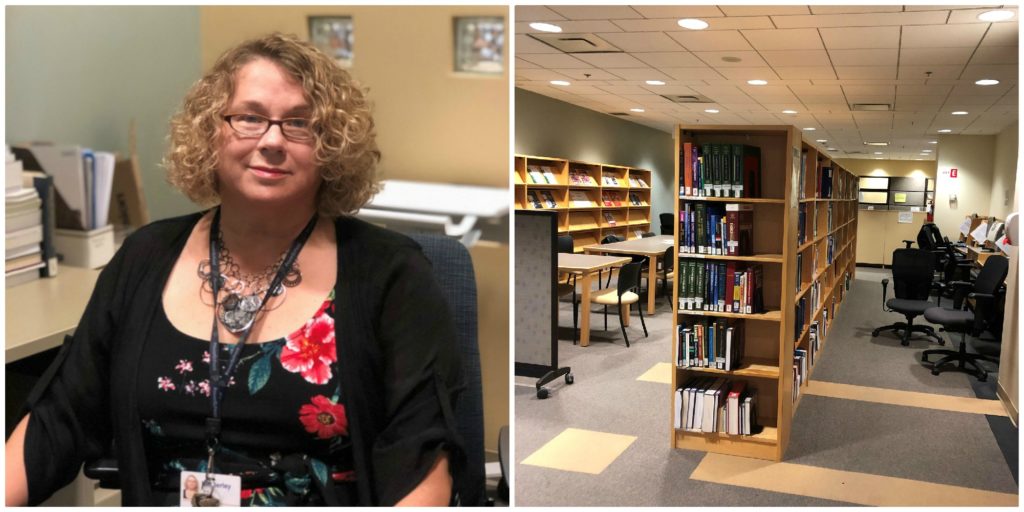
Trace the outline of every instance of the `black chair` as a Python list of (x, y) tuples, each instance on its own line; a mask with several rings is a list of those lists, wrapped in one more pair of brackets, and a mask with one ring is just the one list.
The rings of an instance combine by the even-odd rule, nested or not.
[(656, 236), (657, 235), (653, 232), (648, 231), (641, 234), (641, 238), (648, 238)]
[(888, 279), (882, 279), (883, 295), (883, 311), (902, 313), (908, 321), (898, 322), (874, 329), (872, 336), (877, 337), (881, 331), (891, 330), (897, 332), (902, 331), (901, 345), (908, 346), (911, 332), (920, 332), (935, 338), (941, 344), (945, 344), (931, 326), (913, 324), (913, 319), (935, 305), (928, 301), (932, 281), (935, 255), (929, 251), (920, 249), (896, 249), (893, 253), (892, 263), (894, 298), (887, 300)]
[(939, 281), (933, 282), (933, 287), (936, 291), (937, 297), (937, 306), (941, 306), (942, 298), (952, 298), (956, 288), (950, 284), (956, 281), (969, 281), (974, 262), (959, 255), (952, 245), (944, 245), (945, 256)]
[[(456, 430), (462, 439), (466, 453), (467, 463), (460, 478), (453, 483), (453, 492), (457, 493), (459, 504), (466, 506), (478, 506), (487, 504), (486, 490), (484, 448), (484, 422), (480, 357), (477, 336), (477, 294), (473, 264), (467, 249), (455, 239), (431, 234), (408, 234), (420, 244), (426, 257), (431, 261), (434, 275), (453, 313), (456, 327), (456, 339), (466, 387), (456, 400), (453, 410), (456, 421)], [(85, 462), (84, 471), (86, 476), (100, 481), (100, 487), (110, 489), (120, 489), (116, 452), (112, 451), (101, 459)]]
[(670, 213), (659, 213), (660, 227), (660, 234), (665, 235), (674, 235), (676, 223), (675, 221), (674, 214)]
[(662, 261), (662, 268), (658, 271), (657, 275), (661, 282), (661, 289), (662, 293), (666, 298), (672, 308), (672, 295), (667, 288), (668, 284), (675, 279), (675, 272), (674, 272), (676, 257), (673, 247), (668, 247), (665, 251)]
[[(922, 361), (928, 363), (929, 356), (939, 354), (946, 356), (932, 364), (932, 374), (937, 375), (948, 368), (975, 374), (979, 381), (987, 381), (987, 372), (978, 365), (977, 359), (988, 359), (985, 355), (966, 353), (966, 336), (969, 331), (974, 336), (979, 335), (1000, 317), (996, 313), (1005, 295), (1004, 281), (1008, 272), (1008, 259), (1002, 256), (994, 255), (988, 258), (974, 282), (966, 281), (955, 281), (951, 284), (956, 287), (953, 308), (935, 307), (927, 309), (924, 313), (925, 318), (930, 322), (943, 325), (947, 332), (961, 332), (961, 342), (957, 351), (938, 349), (923, 351)], [(974, 311), (968, 310), (968, 301), (963, 299), (973, 299), (975, 303)], [(959, 363), (954, 367), (945, 365), (953, 362)], [(967, 368), (968, 364), (972, 369)]]
[[(632, 262), (621, 267), (617, 284), (615, 288), (609, 287), (592, 292), (591, 301), (605, 306), (605, 330), (607, 330), (607, 306), (614, 306), (618, 307), (620, 324), (627, 348), (630, 346), (628, 336), (626, 332), (624, 316), (622, 305), (631, 305), (639, 302), (640, 296), (638, 291), (641, 266), (639, 262)], [(645, 336), (648, 336), (641, 305), (637, 304)], [(588, 304), (586, 313), (590, 313)], [(629, 309), (627, 308), (626, 315)]]
[[(559, 282), (557, 289), (557, 293), (558, 297), (566, 296), (571, 294), (572, 298), (574, 323), (573, 328), (573, 341), (575, 345), (578, 339), (577, 334), (577, 310), (578, 304), (576, 290), (576, 274), (569, 273), (566, 277), (566, 283)], [(559, 235), (557, 239), (557, 252), (562, 253), (574, 254), (574, 242), (571, 235)]]
[(625, 241), (625, 238), (613, 234), (609, 234), (601, 239), (600, 244), (606, 244), (620, 242)]

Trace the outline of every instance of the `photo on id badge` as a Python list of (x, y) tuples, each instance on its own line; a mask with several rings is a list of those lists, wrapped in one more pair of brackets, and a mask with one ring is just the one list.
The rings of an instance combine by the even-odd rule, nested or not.
[(181, 471), (180, 484), (181, 493), (179, 497), (179, 503), (182, 507), (205, 506), (232, 506), (237, 507), (241, 505), (241, 480), (238, 476), (219, 474), (208, 475), (201, 472)]

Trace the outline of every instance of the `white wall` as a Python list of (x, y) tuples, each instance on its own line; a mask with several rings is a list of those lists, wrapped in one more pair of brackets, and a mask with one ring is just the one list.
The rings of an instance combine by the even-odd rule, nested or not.
[(1015, 187), (1018, 164), (1018, 139), (1019, 135), (1018, 124), (1015, 122), (997, 135), (995, 143), (995, 157), (989, 211), (991, 215), (1004, 220), (1008, 214), (1017, 209), (1011, 207)]
[[(992, 135), (955, 135), (953, 136), (940, 136), (937, 150), (936, 203), (935, 222), (942, 233), (951, 239), (955, 238), (964, 217), (976, 213), (981, 216), (991, 216), (990, 210), (996, 136)], [(951, 193), (956, 193), (957, 200), (954, 204), (948, 200)], [(956, 178), (950, 177), (950, 171), (953, 167), (958, 170)]]

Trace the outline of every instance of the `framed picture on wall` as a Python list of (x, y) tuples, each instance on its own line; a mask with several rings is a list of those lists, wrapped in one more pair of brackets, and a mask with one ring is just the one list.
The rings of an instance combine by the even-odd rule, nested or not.
[(505, 32), (505, 20), (501, 17), (454, 17), (454, 67), (456, 72), (502, 75), (503, 71)]
[(319, 49), (336, 60), (343, 67), (351, 67), (354, 56), (353, 20), (351, 16), (309, 16), (308, 20), (310, 41)]

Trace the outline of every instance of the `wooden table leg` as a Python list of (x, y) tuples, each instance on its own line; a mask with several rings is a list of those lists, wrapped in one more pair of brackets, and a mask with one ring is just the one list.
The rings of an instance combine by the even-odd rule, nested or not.
[(582, 281), (581, 302), (579, 307), (580, 323), (579, 323), (581, 331), (580, 338), (580, 347), (587, 347), (589, 344), (590, 330), (590, 307), (591, 283), (592, 273), (585, 271), (582, 275)]
[[(621, 313), (623, 321), (623, 327), (630, 327), (630, 304), (623, 304), (619, 307), (621, 308)], [(638, 308), (643, 306), (638, 304)]]
[(655, 288), (658, 257), (656, 256), (650, 256), (648, 275), (648, 315), (655, 315)]

